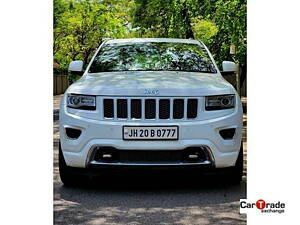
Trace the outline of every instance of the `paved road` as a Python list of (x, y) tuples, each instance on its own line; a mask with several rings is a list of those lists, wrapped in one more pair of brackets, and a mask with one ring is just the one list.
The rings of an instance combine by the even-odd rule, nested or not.
[[(59, 137), (58, 128), (58, 121), (54, 121), (54, 224), (82, 224), (91, 225), (95, 224), (100, 225), (163, 225), (170, 224), (183, 225), (206, 224), (226, 224), (230, 225), (239, 224), (246, 224), (246, 215), (239, 215), (239, 199), (246, 198), (246, 173), (240, 186), (230, 186), (207, 180), (207, 177), (182, 176), (171, 174), (157, 176), (153, 174), (148, 177), (136, 175), (129, 175), (125, 178), (121, 175), (110, 178), (103, 178), (97, 182), (93, 183), (88, 186), (73, 188), (67, 188), (63, 186), (60, 180), (58, 172), (58, 141)], [(246, 144), (244, 144), (245, 157), (246, 159)], [(244, 117), (244, 123), (246, 126), (246, 117)]]

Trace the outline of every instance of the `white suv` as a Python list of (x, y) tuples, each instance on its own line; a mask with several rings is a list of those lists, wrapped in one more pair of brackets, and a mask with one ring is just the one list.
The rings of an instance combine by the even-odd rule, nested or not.
[[(181, 168), (203, 168), (215, 170), (219, 168), (228, 168), (231, 172), (229, 178), (236, 182), (241, 181), (243, 166), (242, 135), (242, 107), (240, 99), (234, 88), (222, 76), (211, 54), (204, 44), (196, 40), (176, 39), (149, 39), (120, 39), (104, 41), (98, 49), (84, 72), (82, 60), (70, 62), (69, 71), (78, 74), (83, 74), (82, 78), (69, 87), (61, 101), (59, 118), (60, 122), (60, 143), (59, 162), (60, 176), (63, 183), (67, 185), (74, 184), (77, 180), (76, 170), (80, 169), (89, 172), (101, 169), (154, 167)], [(222, 71), (228, 73), (236, 71), (236, 65), (232, 62), (224, 61)]]

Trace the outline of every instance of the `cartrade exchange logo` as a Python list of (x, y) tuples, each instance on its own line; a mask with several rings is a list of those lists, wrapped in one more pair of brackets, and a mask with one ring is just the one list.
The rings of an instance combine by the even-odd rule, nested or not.
[(243, 199), (241, 199), (240, 202), (240, 213), (247, 213), (250, 211), (254, 211), (264, 213), (278, 213), (280, 214), (285, 212), (285, 207), (286, 207), (285, 203), (279, 201), (275, 202), (266, 202), (265, 200), (261, 199), (260, 199), (256, 201), (250, 201)]

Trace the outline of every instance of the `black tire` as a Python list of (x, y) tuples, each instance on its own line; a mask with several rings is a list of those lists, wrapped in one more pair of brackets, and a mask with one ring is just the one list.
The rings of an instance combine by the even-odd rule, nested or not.
[(65, 186), (74, 186), (78, 183), (78, 179), (72, 172), (72, 168), (66, 165), (66, 163), (62, 152), (61, 145), (59, 142), (59, 172), (61, 181), (62, 181)]
[(230, 183), (238, 185), (242, 181), (243, 171), (243, 162), (244, 164), (243, 155), (243, 143), (241, 143), (240, 151), (235, 165), (232, 169), (232, 171), (229, 178)]

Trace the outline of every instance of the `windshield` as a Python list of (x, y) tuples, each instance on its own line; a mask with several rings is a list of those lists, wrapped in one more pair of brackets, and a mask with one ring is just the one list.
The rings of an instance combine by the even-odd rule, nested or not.
[(148, 42), (144, 43), (117, 44), (107, 44), (102, 47), (101, 48), (95, 58), (89, 70), (90, 73), (106, 72), (113, 71), (182, 71), (195, 72), (216, 73), (217, 71), (204, 47), (196, 44), (177, 43), (165, 42)]

